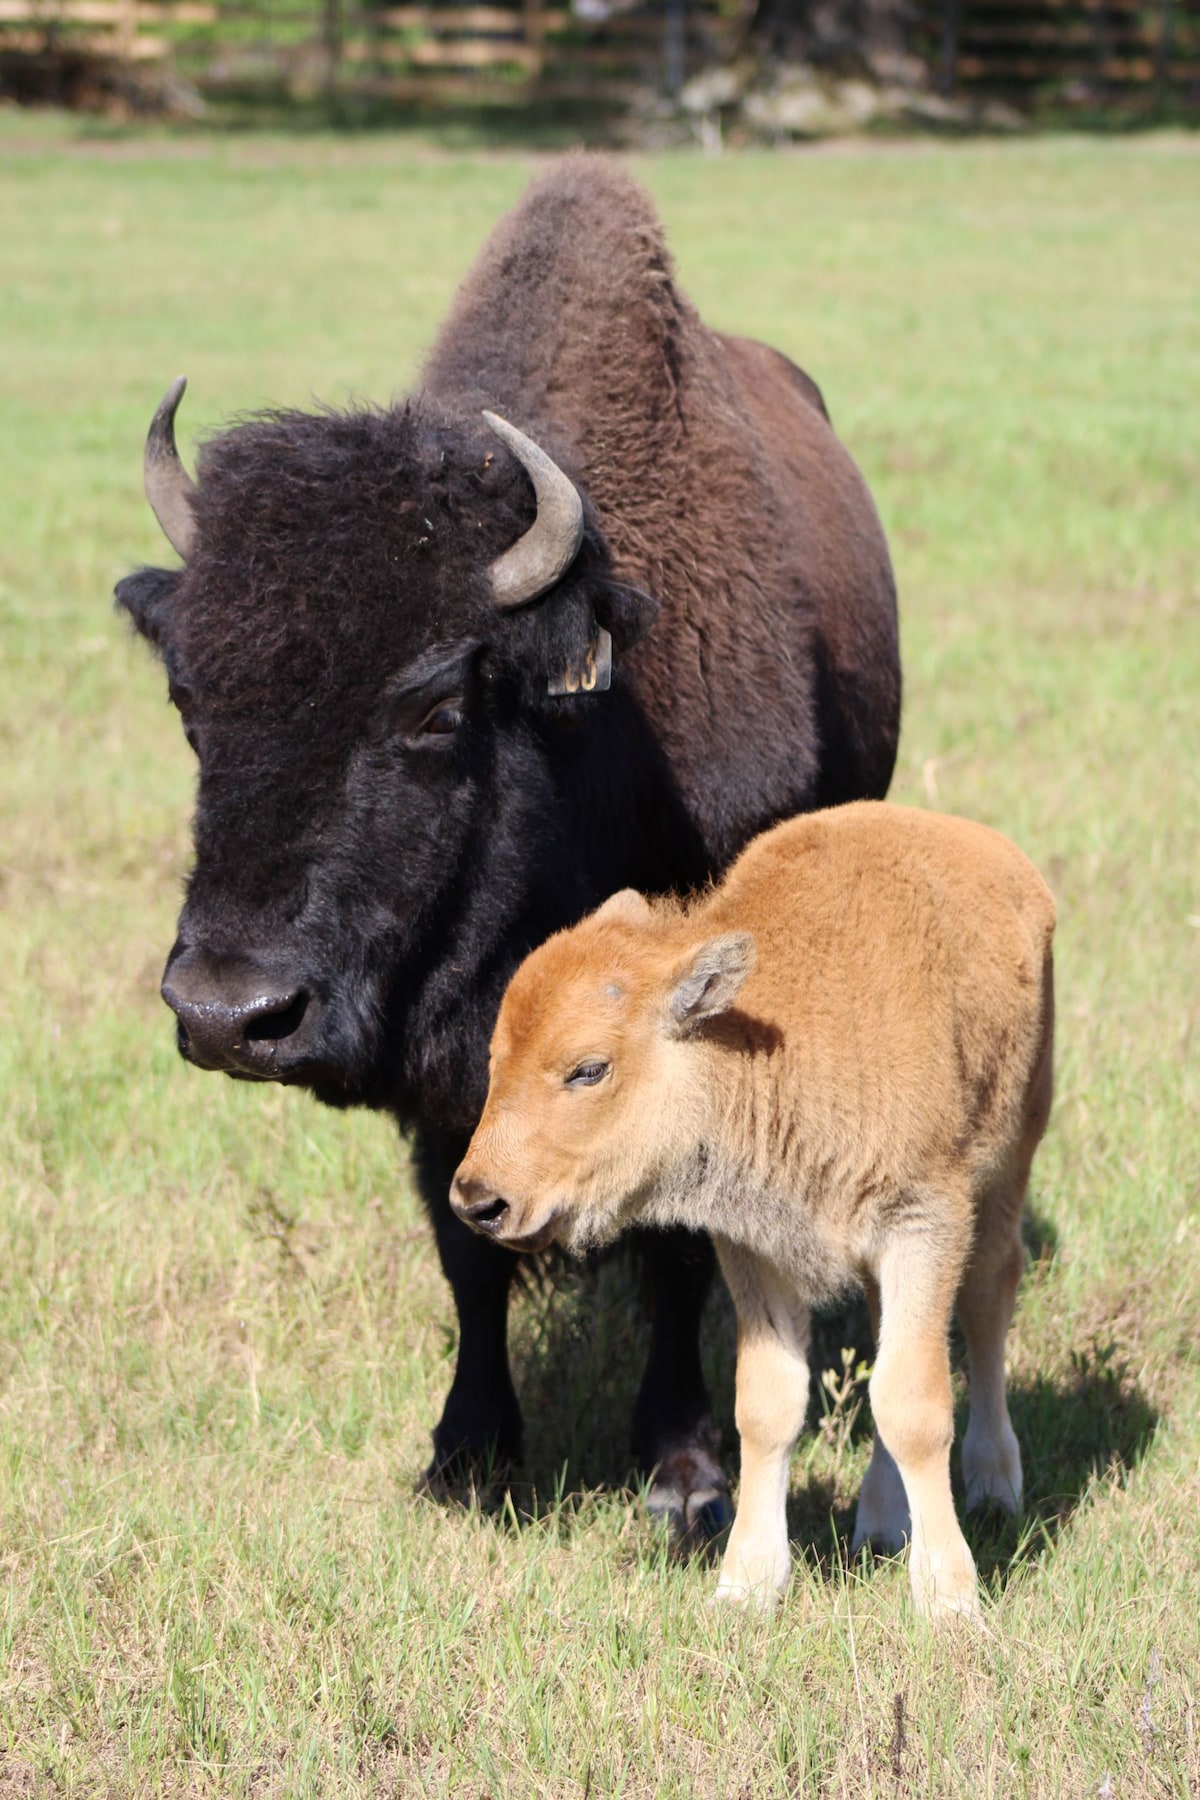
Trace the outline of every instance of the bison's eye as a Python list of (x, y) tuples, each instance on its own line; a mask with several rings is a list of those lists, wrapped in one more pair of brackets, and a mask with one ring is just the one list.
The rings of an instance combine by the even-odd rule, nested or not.
[(413, 739), (450, 737), (457, 733), (464, 721), (463, 696), (454, 696), (440, 701), (431, 710), (413, 734)]
[(169, 700), (179, 712), (186, 740), (194, 753), (199, 754), (197, 737), (189, 716), (192, 702), (192, 691), (181, 683), (171, 681), (169, 685)]
[(566, 1079), (565, 1085), (573, 1088), (592, 1087), (599, 1084), (609, 1072), (611, 1065), (606, 1061), (596, 1058), (581, 1062)]

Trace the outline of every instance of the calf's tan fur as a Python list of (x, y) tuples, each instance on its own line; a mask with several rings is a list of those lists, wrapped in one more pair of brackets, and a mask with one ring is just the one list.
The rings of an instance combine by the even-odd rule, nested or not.
[(518, 1250), (557, 1240), (576, 1252), (610, 1240), (632, 1221), (696, 1226), (712, 1233), (738, 1315), (736, 1418), (741, 1441), (741, 1492), (717, 1592), (768, 1603), (790, 1574), (785, 1509), (789, 1457), (807, 1408), (810, 1307), (861, 1284), (877, 1338), (870, 1392), (877, 1439), (858, 1505), (855, 1540), (898, 1550), (907, 1537), (916, 1604), (936, 1615), (977, 1609), (975, 1566), (955, 1516), (949, 1478), (952, 1408), (947, 1328), (956, 1307), (969, 1353), (970, 1417), (962, 1452), (969, 1508), (989, 1497), (1014, 1510), (1021, 1500), (1021, 1458), (1005, 1402), (1004, 1347), (1022, 1264), (1019, 1223), (1033, 1154), (1047, 1124), (1051, 1098), (1053, 900), (1033, 866), (1008, 840), (974, 823), (880, 803), (863, 803), (790, 820), (752, 842), (718, 888), (688, 904), (647, 900), (628, 890), (534, 952), (513, 976), (494, 1031), (488, 1104), (453, 1184), (452, 1204), (468, 1222)]

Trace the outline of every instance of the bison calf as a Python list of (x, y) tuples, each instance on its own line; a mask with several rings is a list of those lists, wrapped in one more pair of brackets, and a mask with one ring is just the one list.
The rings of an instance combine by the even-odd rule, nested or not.
[(741, 1440), (741, 1490), (718, 1593), (767, 1603), (789, 1578), (785, 1506), (789, 1455), (806, 1413), (810, 1308), (862, 1285), (878, 1345), (869, 1389), (878, 1434), (858, 1505), (855, 1540), (895, 1550), (911, 1540), (910, 1573), (917, 1606), (935, 1615), (976, 1610), (976, 1569), (954, 1513), (948, 1470), (953, 1422), (947, 1327), (956, 1306), (969, 1351), (970, 1415), (963, 1451), (968, 1509), (987, 1498), (1015, 1510), (1021, 1495), (1021, 1459), (1005, 1402), (1004, 1347), (1022, 1264), (1019, 1222), (1033, 1155), (1047, 1123), (1051, 1097), (1053, 900), (1035, 869), (1009, 841), (974, 823), (874, 802), (794, 818), (754, 840), (718, 887), (687, 905), (621, 891), (579, 925), (548, 940), (515, 973), (495, 1025), (487, 1106), (451, 1189), (454, 1209), (478, 1230), (517, 1250), (558, 1241), (576, 1252), (609, 1241), (633, 1221), (701, 1227), (712, 1234), (738, 1314), (736, 1418)]

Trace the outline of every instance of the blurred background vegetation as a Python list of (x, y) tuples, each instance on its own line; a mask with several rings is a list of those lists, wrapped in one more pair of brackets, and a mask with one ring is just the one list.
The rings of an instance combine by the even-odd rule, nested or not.
[(725, 143), (772, 143), (869, 130), (1014, 130), (1030, 121), (1115, 126), (1200, 120), (1200, 0), (486, 0), (102, 0), (0, 0), (0, 96), (131, 117), (147, 114), (213, 122), (369, 126), (474, 113), (500, 137), (555, 135), (660, 148), (691, 140), (715, 150)]

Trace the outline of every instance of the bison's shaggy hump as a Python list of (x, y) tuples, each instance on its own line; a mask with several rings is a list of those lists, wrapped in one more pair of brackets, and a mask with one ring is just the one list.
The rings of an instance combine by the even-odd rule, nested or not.
[[(818, 390), (788, 359), (760, 344), (709, 330), (680, 288), (651, 200), (619, 165), (601, 156), (567, 157), (534, 182), (489, 238), (457, 297), (426, 368), (427, 392), (469, 411), (482, 403), (511, 409), (555, 446), (571, 447), (565, 465), (583, 477), (620, 576), (658, 596), (664, 609), (659, 627), (629, 662), (635, 689), (656, 723), (691, 804), (722, 863), (746, 840), (746, 806), (757, 825), (795, 808), (797, 790), (807, 806), (887, 792), (896, 737), (878, 732), (881, 717), (898, 722), (899, 689), (894, 592), (886, 545), (865, 484), (830, 427)], [(744, 728), (761, 713), (785, 720), (797, 753), (783, 774), (775, 749)], [(710, 722), (712, 737), (695, 733), (698, 715)]]
[[(599, 157), (581, 154), (565, 158), (528, 188), (517, 208), (494, 229), (456, 299), (425, 370), (430, 390), (545, 404), (548, 424), (559, 407), (574, 439), (581, 424), (594, 449), (589, 466), (612, 458), (619, 480), (654, 469), (657, 451), (677, 440), (683, 428), (680, 382), (691, 339), (709, 337), (694, 310), (675, 285), (673, 264), (649, 197), (619, 166)], [(614, 459), (623, 451), (635, 457), (632, 467)]]
[(523, 409), (551, 438), (572, 446), (618, 559), (634, 578), (656, 591), (667, 581), (680, 594), (704, 595), (704, 611), (712, 612), (712, 583), (727, 585), (735, 572), (757, 586), (760, 549), (780, 529), (769, 446), (760, 441), (723, 340), (707, 328), (675, 282), (673, 262), (649, 197), (619, 166), (599, 156), (579, 154), (568, 158), (532, 184), (517, 207), (494, 231), (461, 288), (426, 368), (427, 389), (465, 403)]

